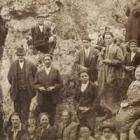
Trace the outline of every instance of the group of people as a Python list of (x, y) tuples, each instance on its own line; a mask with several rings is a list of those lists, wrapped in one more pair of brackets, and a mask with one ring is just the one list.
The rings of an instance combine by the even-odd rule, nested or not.
[[(94, 139), (93, 136), (97, 139), (117, 140), (118, 139), (125, 140), (132, 135), (135, 139), (139, 133), (138, 129), (140, 116), (139, 101), (140, 103), (140, 94), (139, 90), (140, 86), (140, 54), (138, 51), (138, 42), (132, 38), (128, 43), (127, 53), (124, 53), (122, 48), (115, 43), (113, 34), (110, 32), (105, 32), (103, 37), (105, 44), (101, 49), (97, 47), (92, 47), (90, 44), (90, 38), (85, 35), (82, 39), (83, 48), (82, 48), (77, 52), (74, 65), (77, 70), (79, 79), (79, 84), (74, 95), (75, 109), (77, 113), (78, 121), (74, 120), (71, 110), (63, 110), (62, 115), (62, 123), (55, 124), (56, 107), (60, 98), (60, 91), (63, 86), (63, 82), (59, 70), (53, 67), (52, 63), (53, 61), (53, 55), (49, 53), (42, 54), (42, 67), (38, 69), (34, 64), (25, 58), (26, 54), (23, 47), (17, 48), (16, 56), (19, 58), (11, 64), (8, 75), (8, 80), (11, 85), (10, 92), (10, 96), (14, 103), (14, 109), (15, 113), (10, 117), (11, 125), (7, 130), (9, 140), (23, 140), (27, 138), (31, 140), (32, 138), (42, 140), (46, 139), (53, 140), (59, 139), (68, 140), (72, 139), (75, 140), (79, 139), (82, 140)], [(29, 111), (31, 100), (37, 95), (37, 108), (32, 112)], [(18, 132), (22, 127), (21, 123), (27, 126), (23, 128), (23, 135), (18, 139)], [(98, 124), (101, 133), (100, 137), (96, 137), (96, 128)], [(99, 123), (96, 121), (99, 116), (103, 116)], [(14, 117), (18, 120), (19, 125), (15, 127), (16, 123)], [(110, 122), (112, 118), (114, 122)]]
[[(44, 19), (47, 18), (43, 15), (39, 15), (37, 18), (37, 25), (30, 30), (28, 41), (28, 45), (34, 47), (28, 48), (33, 50), (35, 56), (38, 52), (41, 56), (41, 60), (42, 66), (38, 68), (35, 64), (26, 58), (26, 52), (22, 46), (18, 47), (16, 52), (17, 58), (10, 66), (8, 74), (8, 80), (11, 86), (10, 89), (10, 96), (14, 104), (14, 113), (10, 116), (9, 121), (3, 130), (3, 123), (0, 123), (0, 139), (11, 140), (88, 140), (138, 140), (140, 137), (140, 65), (139, 38), (139, 33), (136, 37), (134, 31), (139, 27), (129, 22), (126, 34), (127, 45), (121, 44), (122, 40), (114, 37), (113, 33), (107, 30), (106, 29), (102, 35), (99, 35), (96, 46), (91, 46), (91, 39), (86, 35), (81, 38), (82, 42), (82, 48), (76, 52), (75, 56), (74, 67), (77, 73), (78, 81), (73, 98), (76, 112), (76, 116), (74, 114), (72, 110), (66, 109), (62, 111), (60, 123), (55, 124), (56, 108), (60, 100), (60, 93), (63, 86), (63, 80), (59, 70), (53, 66), (53, 54), (56, 43), (56, 36), (53, 28), (44, 24)], [(139, 2), (136, 0), (132, 0), (132, 5), (127, 8), (126, 13), (130, 21), (134, 18), (133, 22), (139, 25), (138, 15), (140, 14)], [(31, 103), (36, 96), (36, 105), (34, 110), (30, 110)], [(3, 120), (3, 114), (0, 114), (0, 119)]]

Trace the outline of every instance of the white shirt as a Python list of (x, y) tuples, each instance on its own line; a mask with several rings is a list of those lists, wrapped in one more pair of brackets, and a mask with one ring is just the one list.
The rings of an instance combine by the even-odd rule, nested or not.
[(84, 48), (85, 52), (86, 59), (87, 58), (88, 58), (90, 51), (90, 46), (88, 49)]
[(132, 52), (131, 53), (131, 61), (132, 61), (136, 53)]
[(42, 33), (43, 31), (43, 25), (39, 25), (39, 28)]
[(47, 68), (45, 67), (46, 74), (49, 75), (51, 68), (52, 67)]
[(89, 83), (89, 81), (85, 84), (82, 83), (81, 87), (81, 91), (84, 92), (87, 87)]
[(16, 129), (12, 128), (12, 130), (11, 130), (13, 133), (13, 140), (16, 140), (16, 137), (19, 131), (21, 131), (21, 123), (20, 123), (18, 128)]
[(21, 62), (19, 61), (20, 68), (23, 69), (24, 61)]

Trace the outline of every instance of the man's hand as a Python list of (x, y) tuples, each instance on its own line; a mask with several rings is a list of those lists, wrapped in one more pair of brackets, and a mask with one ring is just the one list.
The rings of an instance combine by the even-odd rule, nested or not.
[(49, 39), (49, 43), (55, 42), (53, 41), (55, 40), (54, 36), (51, 36)]
[(111, 61), (109, 59), (105, 59), (104, 61), (103, 59), (103, 63), (107, 64), (111, 64)]
[(131, 66), (127, 66), (124, 68), (128, 71), (134, 71), (135, 67)]
[(55, 89), (55, 87), (53, 86), (51, 86), (47, 88), (46, 91), (51, 91)]
[(121, 108), (127, 108), (129, 105), (129, 103), (127, 102), (125, 103), (121, 103)]
[(39, 87), (39, 90), (41, 91), (45, 91), (47, 90), (43, 87)]
[(33, 40), (32, 39), (32, 36), (28, 36), (27, 39), (29, 41)]

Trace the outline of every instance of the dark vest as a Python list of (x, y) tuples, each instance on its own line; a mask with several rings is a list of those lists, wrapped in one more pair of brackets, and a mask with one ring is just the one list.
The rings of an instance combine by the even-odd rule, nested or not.
[(17, 71), (18, 77), (17, 75), (18, 81), (18, 88), (21, 89), (26, 89), (27, 88), (26, 81), (26, 73), (25, 66), (26, 68), (25, 64), (26, 66), (25, 61), (22, 69), (21, 69), (19, 64), (18, 62)]

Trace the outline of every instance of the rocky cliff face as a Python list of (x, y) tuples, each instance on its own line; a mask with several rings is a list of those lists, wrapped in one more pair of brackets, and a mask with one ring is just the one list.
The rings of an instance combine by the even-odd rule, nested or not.
[(36, 24), (35, 16), (41, 13), (41, 14), (45, 14), (49, 15), (49, 22), (45, 21), (46, 23), (51, 25), (55, 30), (57, 38), (57, 45), (54, 54), (54, 64), (61, 72), (64, 79), (64, 83), (67, 83), (67, 81), (71, 76), (72, 71), (72, 66), (74, 61), (75, 53), (81, 46), (81, 42), (79, 41), (82, 35), (86, 34), (90, 36), (92, 40), (93, 46), (96, 44), (100, 28), (104, 27), (108, 27), (117, 36), (124, 38), (126, 20), (125, 11), (126, 0), (120, 1), (122, 0), (60, 0), (7, 0), (3, 1), (1, 0), (1, 16), (6, 20), (6, 24), (8, 28), (8, 34), (5, 43), (4, 47), (4, 51), (1, 63), (1, 77), (0, 75), (2, 89), (4, 98), (4, 108), (7, 116), (13, 110), (9, 95), (9, 90), (10, 86), (7, 80), (7, 75), (11, 62), (16, 59), (15, 50), (18, 46), (23, 45), (27, 52), (27, 57), (32, 61), (36, 61), (39, 55), (33, 56), (28, 49), (27, 41), (26, 39), (28, 35), (29, 29)]

